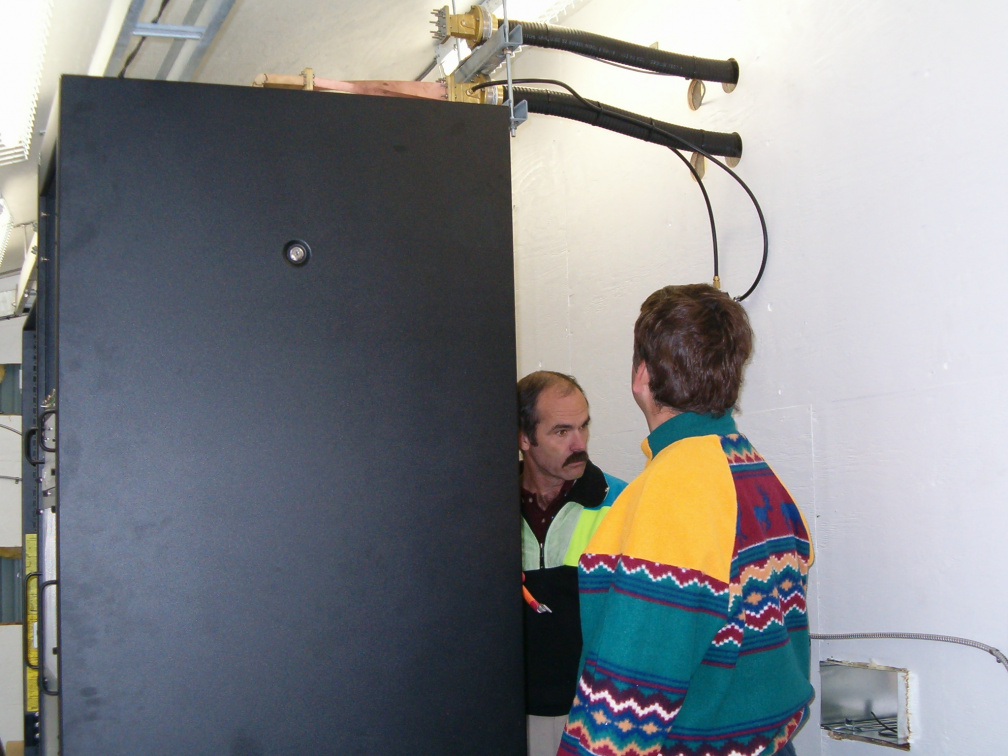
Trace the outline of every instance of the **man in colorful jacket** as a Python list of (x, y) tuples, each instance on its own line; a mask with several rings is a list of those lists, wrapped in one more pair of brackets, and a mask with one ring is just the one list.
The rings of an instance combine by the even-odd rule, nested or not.
[(813, 558), (808, 529), (791, 496), (747, 439), (737, 431), (732, 415), (753, 341), (747, 315), (739, 304), (710, 285), (668, 286), (646, 298), (635, 326), (632, 391), (651, 431), (643, 445), (647, 466), (616, 501), (578, 561), (584, 646), (576, 695), (558, 754), (565, 755), (708, 756), (794, 754), (790, 739), (806, 717), (813, 690), (809, 682), (810, 651), (806, 607), (807, 573)]
[(625, 483), (604, 473), (589, 460), (587, 452), (590, 419), (587, 399), (574, 377), (549, 371), (536, 371), (518, 382), (519, 444), (523, 459), (521, 471), (522, 542), (526, 595), (532, 598), (525, 611), (526, 708), (528, 716), (529, 756), (555, 756), (573, 697), (581, 651), (580, 615), (578, 597), (577, 562), (594, 531)]

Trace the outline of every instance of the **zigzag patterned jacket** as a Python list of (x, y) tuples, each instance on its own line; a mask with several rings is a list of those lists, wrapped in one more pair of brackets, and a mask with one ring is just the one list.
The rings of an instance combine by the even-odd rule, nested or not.
[(786, 489), (727, 414), (719, 418), (683, 412), (655, 429), (642, 445), (649, 460), (643, 472), (625, 489), (601, 524), (579, 562), (583, 648), (577, 691), (558, 756), (750, 756), (774, 754), (790, 739), (806, 715), (814, 692), (809, 682), (810, 653), (806, 607), (807, 573), (813, 557), (806, 523)]

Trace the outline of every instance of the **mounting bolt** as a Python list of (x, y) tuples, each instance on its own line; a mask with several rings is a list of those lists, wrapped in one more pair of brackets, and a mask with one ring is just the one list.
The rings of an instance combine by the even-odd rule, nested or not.
[(311, 253), (309, 246), (304, 242), (297, 240), (291, 240), (284, 248), (284, 256), (288, 263), (294, 266), (299, 267), (304, 265), (309, 261)]

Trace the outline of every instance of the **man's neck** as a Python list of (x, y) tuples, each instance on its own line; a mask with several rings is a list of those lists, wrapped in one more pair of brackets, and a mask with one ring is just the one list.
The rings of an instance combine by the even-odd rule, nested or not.
[(564, 479), (545, 474), (526, 463), (523, 467), (521, 485), (524, 490), (535, 495), (540, 508), (545, 509), (558, 495), (566, 482)]
[(658, 427), (668, 420), (682, 413), (663, 405), (653, 404), (644, 411), (647, 424), (649, 429), (649, 433), (654, 431)]

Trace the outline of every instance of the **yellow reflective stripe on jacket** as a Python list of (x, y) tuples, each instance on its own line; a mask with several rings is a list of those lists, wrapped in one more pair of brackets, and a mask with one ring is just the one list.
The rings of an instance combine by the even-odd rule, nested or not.
[(592, 509), (584, 509), (575, 526), (563, 564), (576, 567), (580, 558), (603, 518), (611, 507), (607, 505)]

